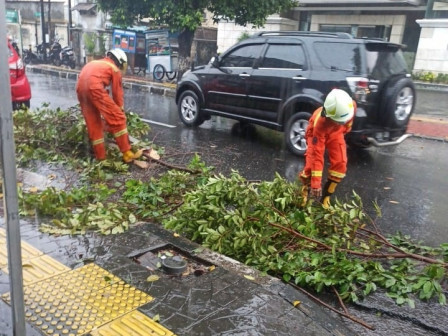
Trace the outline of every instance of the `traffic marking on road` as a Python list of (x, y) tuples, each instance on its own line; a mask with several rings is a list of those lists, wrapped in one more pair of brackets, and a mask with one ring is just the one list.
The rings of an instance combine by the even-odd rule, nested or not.
[(150, 120), (142, 118), (140, 119), (145, 122), (150, 124), (154, 124), (170, 128), (175, 128), (178, 126), (163, 123), (154, 121), (152, 120)]

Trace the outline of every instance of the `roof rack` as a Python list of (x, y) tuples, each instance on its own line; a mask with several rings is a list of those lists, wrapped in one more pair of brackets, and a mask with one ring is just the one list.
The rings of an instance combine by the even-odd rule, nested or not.
[(315, 36), (326, 37), (341, 38), (350, 39), (354, 38), (350, 34), (341, 32), (335, 32), (311, 31), (261, 31), (263, 32), (256, 33), (255, 36)]

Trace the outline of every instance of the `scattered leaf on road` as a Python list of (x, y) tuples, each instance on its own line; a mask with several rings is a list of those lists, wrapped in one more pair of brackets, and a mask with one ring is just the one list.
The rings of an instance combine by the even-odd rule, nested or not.
[(301, 304), (301, 301), (297, 300), (295, 301), (293, 301), (294, 308), (295, 307), (296, 307)]
[(153, 321), (158, 322), (160, 321), (160, 316), (161, 315), (157, 314), (152, 318)]
[(31, 187), (29, 190), (30, 193), (37, 193), (38, 192), (38, 188), (36, 187)]
[(151, 275), (145, 280), (148, 282), (154, 282), (160, 279), (161, 278), (157, 275)]
[(390, 190), (392, 188), (390, 187), (385, 187), (382, 189), (386, 190)]
[(215, 265), (213, 265), (209, 267), (209, 271), (212, 271), (216, 268)]
[(244, 275), (244, 276), (246, 279), (254, 281), (256, 279), (252, 276), (248, 275)]
[(399, 204), (400, 202), (392, 200), (388, 201), (392, 204)]
[(175, 237), (179, 237), (180, 235), (177, 233), (173, 233), (174, 238)]

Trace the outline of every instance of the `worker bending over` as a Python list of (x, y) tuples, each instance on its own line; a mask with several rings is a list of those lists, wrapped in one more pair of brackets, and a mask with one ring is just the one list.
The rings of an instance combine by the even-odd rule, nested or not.
[[(351, 130), (355, 111), (355, 103), (346, 91), (338, 89), (333, 89), (326, 97), (323, 107), (316, 109), (309, 121), (306, 131), (307, 151), (305, 155), (305, 168), (299, 173), (299, 177), (303, 185), (302, 189), (303, 205), (307, 203), (308, 194), (315, 199), (319, 199), (325, 209), (330, 206), (330, 197), (334, 192), (339, 182), (345, 177), (347, 166), (347, 162), (346, 145), (344, 136)], [(324, 158), (325, 150), (327, 150), (330, 166), (328, 172), (328, 179), (322, 192), (321, 182), (324, 163)]]
[[(125, 74), (127, 67), (127, 57), (124, 51), (117, 48), (107, 52), (106, 57), (101, 60), (91, 61), (84, 66), (81, 72), (77, 83), (76, 90), (82, 113), (85, 119), (89, 138), (92, 144), (94, 155), (97, 160), (104, 160), (106, 156), (104, 133), (103, 128), (112, 134), (123, 156), (123, 161), (129, 163), (141, 156), (141, 151), (136, 153), (132, 152), (127, 129), (127, 122), (124, 110), (124, 97), (122, 83), (122, 73)], [(107, 88), (111, 86), (112, 98)]]

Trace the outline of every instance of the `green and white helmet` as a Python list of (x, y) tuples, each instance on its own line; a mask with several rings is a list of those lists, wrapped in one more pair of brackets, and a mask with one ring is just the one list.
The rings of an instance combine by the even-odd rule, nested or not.
[(347, 122), (353, 118), (354, 112), (354, 107), (352, 99), (348, 93), (340, 89), (333, 89), (327, 96), (324, 103), (325, 115), (329, 118), (338, 123), (342, 124)]

